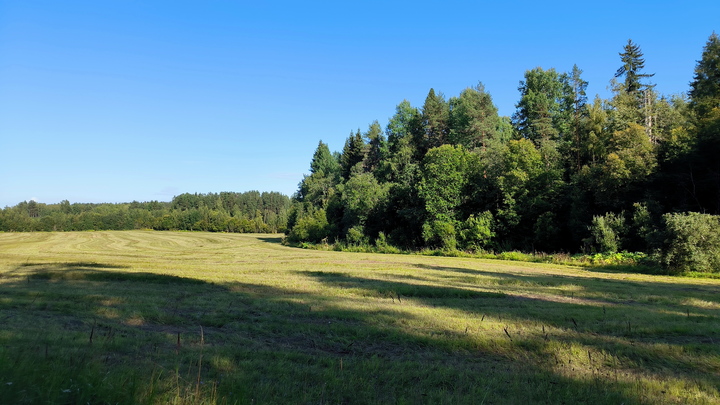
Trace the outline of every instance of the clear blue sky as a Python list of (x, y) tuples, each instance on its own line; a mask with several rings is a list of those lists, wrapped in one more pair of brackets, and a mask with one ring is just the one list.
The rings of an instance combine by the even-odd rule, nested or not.
[(62, 1), (0, 0), (0, 208), (31, 199), (46, 203), (91, 202), (167, 201), (182, 192), (277, 191), (290, 195), (309, 168), (310, 158), (320, 139), (339, 151), (351, 130), (365, 129), (376, 119), (383, 127), (403, 98), (420, 107), (431, 87), (449, 97), (458, 95), (463, 88), (483, 82), (503, 115), (512, 115), (524, 71), (540, 66), (568, 72), (575, 63), (583, 70), (590, 98), (597, 94), (608, 97), (607, 85), (620, 64), (618, 54), (629, 38), (640, 45), (659, 92), (666, 94), (686, 92), (702, 49), (713, 30), (720, 31), (720, 5), (719, 1), (557, 2), (396, 1), (328, 2), (66, 0)]

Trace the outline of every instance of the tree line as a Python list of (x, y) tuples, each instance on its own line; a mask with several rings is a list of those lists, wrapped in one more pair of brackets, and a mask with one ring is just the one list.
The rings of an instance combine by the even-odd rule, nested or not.
[(322, 242), (355, 245), (387, 244), (409, 249), (580, 252), (642, 251), (654, 255), (668, 267), (680, 270), (720, 268), (720, 158), (720, 41), (714, 32), (706, 43), (687, 94), (665, 95), (657, 93), (640, 47), (630, 40), (623, 46), (618, 67), (611, 80), (611, 98), (588, 100), (583, 72), (576, 65), (569, 73), (539, 67), (527, 71), (519, 86), (520, 97), (512, 117), (501, 117), (481, 83), (449, 98), (431, 88), (421, 108), (404, 101), (399, 103), (384, 129), (375, 120), (366, 131), (351, 131), (341, 152), (332, 153), (321, 140), (311, 160), (310, 173), (301, 182), (288, 217), (288, 240), (295, 242)]
[(147, 229), (253, 233), (268, 233), (285, 232), (290, 204), (290, 198), (280, 193), (251, 191), (243, 193), (228, 192), (201, 194), (186, 193), (174, 197), (171, 202), (160, 202), (156, 201), (113, 204), (101, 204), (71, 203), (65, 200), (57, 204), (45, 204), (32, 201), (26, 201), (0, 211), (0, 231), (67, 231)]

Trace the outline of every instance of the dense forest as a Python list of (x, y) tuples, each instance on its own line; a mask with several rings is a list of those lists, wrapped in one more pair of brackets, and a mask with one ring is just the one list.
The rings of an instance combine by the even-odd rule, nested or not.
[(653, 254), (669, 268), (717, 271), (720, 266), (720, 107), (720, 41), (714, 32), (705, 45), (687, 95), (661, 95), (655, 89), (640, 47), (630, 39), (619, 54), (618, 68), (611, 80), (612, 97), (588, 99), (582, 72), (576, 65), (569, 73), (539, 67), (526, 72), (519, 86), (520, 97), (513, 117), (501, 117), (481, 83), (447, 99), (431, 88), (421, 108), (414, 107), (407, 101), (400, 102), (384, 130), (376, 120), (365, 132), (352, 130), (341, 152), (332, 153), (321, 140), (311, 160), (310, 173), (301, 181), (289, 215), (288, 240), (296, 242), (320, 242), (350, 245), (390, 245), (408, 249), (580, 252), (642, 251)]
[(352, 130), (341, 152), (332, 152), (321, 140), (311, 160), (309, 175), (305, 176), (292, 200), (279, 193), (257, 193), (181, 194), (169, 202), (136, 202), (120, 204), (44, 204), (28, 201), (0, 210), (0, 231), (47, 231), (144, 229), (228, 232), (286, 232), (288, 242), (332, 243), (338, 246), (390, 246), (406, 249), (434, 249), (446, 251), (602, 252), (644, 252), (670, 270), (720, 271), (720, 40), (714, 32), (706, 43), (687, 94), (663, 95), (656, 91), (640, 47), (628, 39), (611, 82), (612, 97), (588, 99), (582, 72), (576, 65), (569, 73), (539, 67), (527, 71), (519, 86), (520, 97), (513, 117), (501, 117), (481, 83), (449, 98), (431, 88), (421, 109), (401, 101), (384, 129), (375, 120), (365, 132)]
[(33, 201), (28, 201), (0, 210), (0, 231), (65, 231), (146, 229), (163, 230), (182, 230), (226, 232), (263, 233), (285, 232), (290, 202), (289, 197), (276, 192), (265, 192), (251, 191), (243, 193), (226, 192), (203, 194), (182, 194), (177, 196), (170, 202), (137, 202), (118, 204), (93, 204), (71, 203), (66, 200), (58, 204), (44, 204)]

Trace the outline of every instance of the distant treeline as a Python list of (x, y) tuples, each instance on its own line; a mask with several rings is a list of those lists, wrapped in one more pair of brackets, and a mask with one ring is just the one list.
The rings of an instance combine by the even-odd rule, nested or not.
[(228, 192), (201, 194), (182, 194), (177, 196), (170, 202), (136, 202), (115, 204), (105, 203), (100, 204), (74, 203), (65, 200), (57, 204), (45, 204), (32, 201), (21, 202), (15, 206), (0, 210), (0, 231), (69, 231), (145, 229), (251, 233), (266, 233), (285, 232), (290, 204), (290, 198), (277, 192), (266, 192), (251, 191), (242, 193)]
[(384, 129), (375, 120), (366, 132), (352, 131), (340, 153), (333, 153), (320, 141), (310, 164), (310, 174), (302, 180), (289, 217), (288, 241), (333, 243), (342, 246), (394, 246), (412, 249), (572, 252), (647, 252), (674, 271), (696, 270), (720, 272), (720, 156), (720, 39), (713, 33), (706, 45), (687, 94), (667, 96), (658, 93), (644, 69), (645, 60), (639, 46), (628, 40), (611, 83), (612, 98), (588, 100), (581, 70), (576, 66), (569, 72), (538, 68), (527, 71), (519, 85), (519, 100), (513, 117), (502, 117), (482, 85), (469, 88), (448, 99), (431, 88), (421, 109), (401, 101)]

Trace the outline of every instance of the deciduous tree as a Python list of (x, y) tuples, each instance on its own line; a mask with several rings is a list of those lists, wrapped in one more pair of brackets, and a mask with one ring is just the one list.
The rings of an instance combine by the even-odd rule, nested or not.
[(455, 145), (461, 145), (468, 149), (485, 148), (489, 140), (495, 138), (500, 122), (497, 109), (493, 103), (490, 94), (486, 92), (483, 86), (481, 82), (477, 86), (468, 88), (462, 91), (459, 97), (451, 98), (449, 102), (450, 106), (450, 142)]

